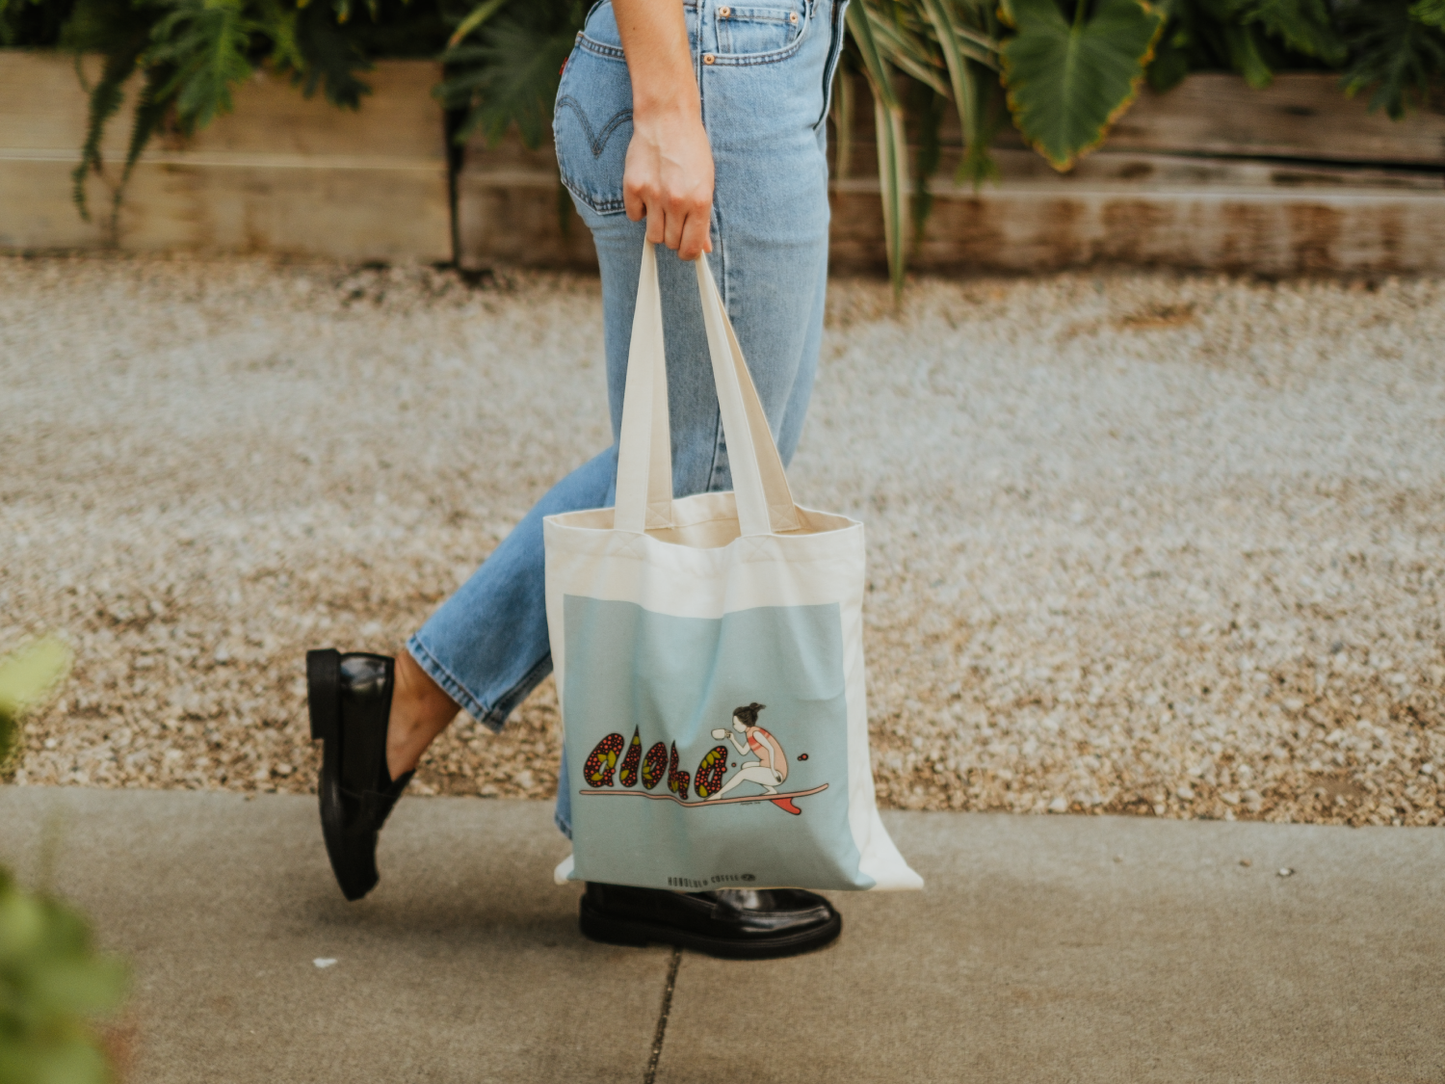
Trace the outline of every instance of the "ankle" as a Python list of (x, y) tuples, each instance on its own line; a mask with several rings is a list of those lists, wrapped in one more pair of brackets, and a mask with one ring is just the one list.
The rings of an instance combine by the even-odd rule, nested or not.
[(406, 651), (397, 657), (392, 703), (388, 725), (386, 751), (388, 772), (393, 780), (414, 769), (424, 751), (457, 714), (459, 708)]

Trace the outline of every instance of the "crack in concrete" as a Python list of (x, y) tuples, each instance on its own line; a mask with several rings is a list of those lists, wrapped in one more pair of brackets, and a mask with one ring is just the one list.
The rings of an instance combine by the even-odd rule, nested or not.
[(643, 1078), (643, 1084), (654, 1084), (658, 1065), (663, 1046), (671, 1004), (681, 959), (681, 948), (675, 947), (672, 953), (657, 1024), (648, 1065)]

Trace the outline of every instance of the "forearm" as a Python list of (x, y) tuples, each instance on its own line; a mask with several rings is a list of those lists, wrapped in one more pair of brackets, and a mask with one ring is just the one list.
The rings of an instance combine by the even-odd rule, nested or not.
[(613, 0), (613, 9), (621, 38), (632, 85), (634, 119), (645, 119), (658, 114), (681, 113), (700, 119), (700, 103), (681, 0)]
[(631, 221), (647, 219), (646, 237), (650, 243), (664, 243), (686, 261), (711, 250), (710, 221), (715, 166), (703, 124), (698, 86), (693, 70), (682, 0), (614, 0), (614, 8), (632, 85), (633, 99), (632, 133), (624, 173), (624, 206)]

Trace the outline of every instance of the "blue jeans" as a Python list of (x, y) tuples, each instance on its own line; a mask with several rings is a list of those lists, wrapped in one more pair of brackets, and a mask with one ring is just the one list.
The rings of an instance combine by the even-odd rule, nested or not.
[[(686, 18), (715, 166), (711, 264), (785, 464), (800, 436), (817, 366), (824, 313), (829, 215), (824, 123), (832, 77), (842, 43), (842, 0), (767, 0), (768, 7), (733, 8), (711, 0), (685, 1)], [(601, 274), (608, 390), (614, 445), (557, 482), (461, 588), (408, 640), (408, 650), (427, 673), (471, 716), (495, 731), (552, 668), (545, 609), (542, 519), (551, 514), (610, 506), (614, 500), (617, 443), (645, 223), (628, 221), (623, 206), (623, 169), (631, 131), (631, 87), (610, 0), (593, 7), (563, 72), (553, 119), (560, 175), (594, 238)], [(664, 248), (658, 260), (663, 301), (675, 495), (732, 488), (694, 271)], [(563, 761), (556, 822), (570, 836), (570, 804)]]

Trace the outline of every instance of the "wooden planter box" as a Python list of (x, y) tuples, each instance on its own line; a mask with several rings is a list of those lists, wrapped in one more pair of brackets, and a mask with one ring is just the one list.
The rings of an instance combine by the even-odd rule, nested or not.
[(498, 148), (488, 150), (481, 138), (474, 138), (465, 146), (463, 164), (456, 178), (456, 205), (458, 262), (464, 269), (484, 269), (495, 265), (595, 269), (597, 262), (590, 234), (561, 183), (551, 140), (534, 150), (527, 150), (513, 132)]
[[(95, 249), (249, 252), (354, 259), (446, 261), (452, 258), (448, 165), (441, 109), (429, 92), (440, 76), (437, 65), (427, 62), (382, 62), (366, 77), (374, 89), (357, 112), (337, 110), (318, 95), (308, 101), (284, 79), (256, 79), (236, 94), (236, 110), (188, 140), (157, 136), (139, 163), (128, 186), (115, 233), (110, 228), (111, 191), (105, 182), (93, 178), (87, 187), (93, 222), (83, 222), (71, 200), (71, 175), (84, 134), (87, 104), (69, 55), (0, 50), (0, 251)], [(108, 180), (118, 176), (131, 126), (128, 108), (109, 125), (104, 150)], [(133, 103), (138, 82), (133, 79), (126, 98)]]
[[(591, 238), (560, 188), (551, 146), (528, 152), (513, 139), (491, 151), (475, 140), (466, 148), (451, 209), (443, 117), (430, 92), (440, 73), (430, 62), (383, 61), (369, 77), (375, 91), (354, 114), (302, 96), (284, 80), (257, 79), (239, 90), (235, 112), (189, 140), (157, 138), (138, 166), (112, 234), (106, 182), (88, 182), (94, 222), (83, 223), (70, 201), (70, 177), (84, 132), (86, 101), (68, 56), (0, 50), (0, 251), (103, 248), (267, 253), (352, 259), (457, 261), (463, 266), (595, 267)], [(1236, 76), (1203, 74), (1162, 96), (1146, 92), (1121, 119), (1104, 148), (1061, 176), (1007, 131), (994, 151), (1002, 177), (978, 191), (952, 183), (959, 139), (945, 130), (946, 160), (931, 185), (933, 209), (910, 263), (918, 271), (1035, 271), (1112, 264), (1284, 274), (1306, 272), (1445, 273), (1445, 113), (1438, 104), (1397, 124), (1340, 95), (1332, 75), (1282, 75), (1268, 91), (1252, 91)], [(842, 271), (882, 269), (884, 252), (870, 109), (861, 108), (850, 162), (834, 162), (832, 267)], [(112, 179), (123, 156), (130, 118), (122, 114), (110, 126), (104, 152)]]
[[(932, 184), (933, 208), (910, 265), (918, 271), (1044, 271), (1104, 264), (1190, 268), (1273, 274), (1322, 272), (1445, 273), (1445, 112), (1426, 110), (1398, 124), (1341, 95), (1333, 75), (1285, 75), (1264, 91), (1252, 90), (1237, 76), (1201, 74), (1162, 96), (1146, 92), (1120, 120), (1105, 148), (1086, 158), (1069, 174), (1057, 174), (1009, 130), (994, 149), (1002, 178), (977, 191), (951, 182), (958, 158), (958, 132), (943, 134), (953, 144)], [(556, 167), (548, 147), (530, 154), (511, 144), (490, 152), (476, 141), (468, 147), (458, 183), (459, 258), (468, 267), (510, 262), (544, 267), (596, 265), (584, 227), (574, 219), (565, 238), (558, 226)], [(862, 108), (848, 168), (834, 167), (831, 267), (837, 271), (882, 270), (884, 247), (870, 109)], [(866, 105), (866, 88), (855, 88), (856, 101)]]

